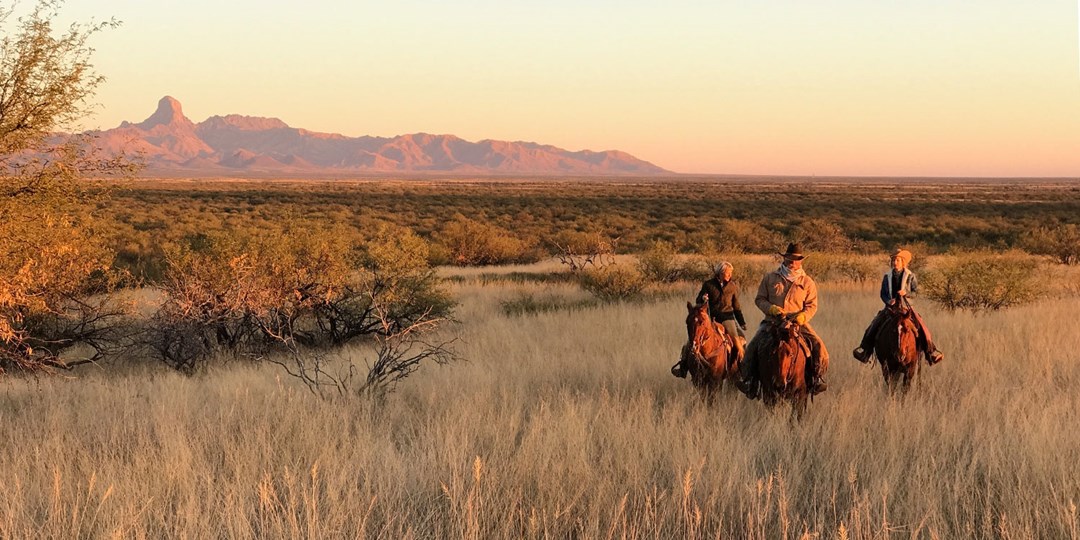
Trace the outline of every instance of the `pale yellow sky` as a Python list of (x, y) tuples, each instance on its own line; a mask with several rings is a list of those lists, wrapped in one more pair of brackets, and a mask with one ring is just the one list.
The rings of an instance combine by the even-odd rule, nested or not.
[(86, 126), (106, 128), (147, 117), (163, 94), (177, 97), (192, 120), (228, 113), (278, 117), (295, 127), (346, 134), (390, 136), (414, 132), (451, 133), (467, 139), (529, 140), (576, 150), (620, 149), (677, 172), (722, 174), (1020, 176), (1080, 176), (1080, 84), (1076, 2), (802, 0), (745, 2), (547, 1), (378, 2), (189, 1), (71, 0), (65, 8), (66, 18), (117, 17), (124, 25), (97, 38), (95, 64), (109, 80), (97, 95), (101, 108)]

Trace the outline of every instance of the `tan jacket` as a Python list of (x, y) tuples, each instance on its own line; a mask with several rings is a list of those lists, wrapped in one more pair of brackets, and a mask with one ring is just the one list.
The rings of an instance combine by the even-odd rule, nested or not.
[(807, 322), (815, 315), (818, 307), (818, 294), (816, 283), (807, 275), (800, 276), (793, 284), (784, 279), (777, 270), (766, 274), (760, 283), (755, 302), (758, 308), (766, 314), (771, 305), (779, 305), (784, 311), (786, 315), (804, 311)]

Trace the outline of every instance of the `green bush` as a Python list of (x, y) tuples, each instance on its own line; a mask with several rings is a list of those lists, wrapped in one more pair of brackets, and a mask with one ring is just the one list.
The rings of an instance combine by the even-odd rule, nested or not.
[(646, 279), (634, 269), (613, 264), (597, 269), (587, 269), (579, 273), (581, 286), (597, 298), (604, 301), (615, 301), (635, 299), (640, 297), (646, 285)]
[(195, 370), (216, 351), (258, 356), (267, 350), (302, 345), (339, 345), (360, 337), (393, 335), (418, 324), (433, 325), (449, 316), (453, 304), (428, 263), (427, 243), (408, 230), (386, 227), (365, 241), (351, 240), (334, 230), (322, 229), (313, 224), (292, 223), (277, 231), (216, 233), (196, 236), (169, 253), (166, 278), (162, 288), (166, 298), (150, 324), (149, 343), (167, 364), (185, 371)]
[(801, 244), (803, 249), (815, 252), (848, 252), (855, 248), (855, 242), (851, 240), (839, 225), (829, 219), (819, 218), (805, 221), (796, 226), (792, 232), (791, 237)]
[(649, 249), (638, 256), (638, 271), (645, 279), (651, 282), (670, 283), (680, 280), (686, 273), (686, 269), (678, 260), (678, 255), (673, 245), (662, 241), (658, 241), (653, 243)]
[(1061, 263), (1066, 265), (1080, 263), (1080, 228), (1075, 224), (1062, 224), (1037, 227), (1022, 237), (1021, 243), (1025, 249), (1032, 253), (1052, 256)]
[(530, 262), (534, 262), (540, 258), (540, 253), (528, 242), (516, 237), (509, 231), (491, 223), (474, 220), (459, 214), (439, 232), (438, 239), (448, 253), (449, 262), (461, 266), (473, 266)]
[(717, 237), (717, 249), (724, 253), (767, 253), (776, 249), (781, 243), (780, 235), (756, 222), (733, 219), (725, 219), (721, 223)]
[(950, 256), (945, 260), (938, 261), (934, 268), (925, 273), (920, 283), (921, 293), (949, 310), (994, 311), (1031, 302), (1045, 294), (1046, 287), (1036, 259), (1028, 255), (1011, 253), (1002, 255), (985, 252), (975, 252)]
[(879, 278), (882, 271), (883, 263), (878, 261), (885, 257), (876, 257), (831, 253), (816, 253), (806, 259), (805, 266), (806, 272), (819, 282), (854, 282), (861, 283)]

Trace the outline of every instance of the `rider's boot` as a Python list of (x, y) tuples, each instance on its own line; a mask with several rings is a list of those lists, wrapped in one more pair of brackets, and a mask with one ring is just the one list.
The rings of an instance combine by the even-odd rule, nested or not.
[(870, 348), (862, 346), (858, 346), (852, 353), (854, 358), (860, 362), (865, 363), (869, 361), (870, 356), (871, 352)]
[(673, 376), (680, 378), (686, 378), (687, 371), (684, 367), (681, 360), (675, 364), (671, 368), (671, 372)]
[(824, 378), (824, 374), (821, 368), (822, 362), (819, 351), (815, 350), (812, 355), (811, 362), (812, 375), (809, 390), (812, 395), (818, 394), (827, 390), (828, 386)]
[(758, 383), (753, 376), (753, 371), (754, 355), (747, 354), (739, 366), (739, 372), (738, 376), (735, 380), (735, 386), (741, 391), (750, 399), (756, 399), (758, 395)]
[(944, 359), (944, 355), (939, 351), (935, 349), (935, 350), (931, 352), (929, 350), (926, 354), (926, 358), (929, 365), (934, 365), (940, 362)]

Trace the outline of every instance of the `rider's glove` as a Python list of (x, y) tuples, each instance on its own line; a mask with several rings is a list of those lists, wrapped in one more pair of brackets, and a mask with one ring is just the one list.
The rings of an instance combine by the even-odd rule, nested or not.
[(804, 312), (800, 312), (795, 315), (794, 321), (799, 325), (805, 325), (807, 320), (806, 315)]
[(767, 314), (773, 316), (779, 316), (784, 314), (783, 310), (780, 306), (774, 305), (770, 305), (767, 311)]

